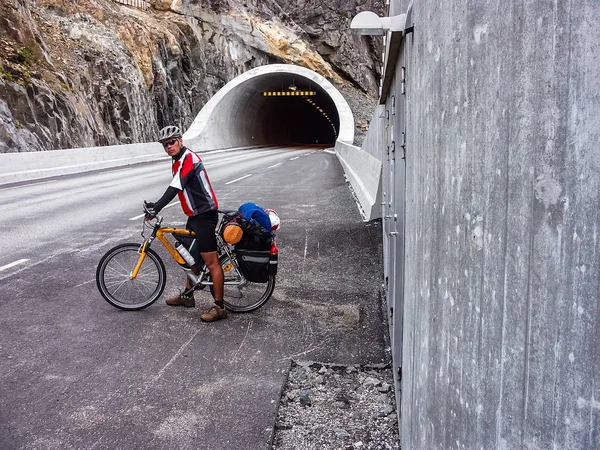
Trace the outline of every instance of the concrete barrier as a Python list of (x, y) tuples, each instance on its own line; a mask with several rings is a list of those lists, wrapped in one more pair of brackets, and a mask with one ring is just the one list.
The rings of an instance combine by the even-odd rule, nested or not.
[(337, 155), (361, 207), (363, 216), (367, 222), (381, 217), (382, 167), (382, 160), (386, 143), (381, 140), (385, 138), (385, 121), (381, 120), (385, 107), (381, 105), (376, 108), (363, 144), (360, 148), (345, 142), (337, 141), (335, 148)]
[(370, 221), (381, 217), (381, 176), (382, 164), (380, 160), (359, 147), (339, 141), (336, 142), (335, 151), (353, 190), (362, 209), (362, 213), (365, 220)]
[(142, 143), (125, 145), (58, 150), (40, 152), (12, 153), (0, 154), (0, 185), (17, 182), (33, 180), (56, 176), (109, 168), (169, 158), (165, 153), (160, 144), (156, 143)]

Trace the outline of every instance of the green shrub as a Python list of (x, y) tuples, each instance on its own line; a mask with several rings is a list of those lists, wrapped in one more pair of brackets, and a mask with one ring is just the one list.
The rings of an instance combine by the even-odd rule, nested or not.
[(11, 73), (5, 69), (0, 67), (0, 75), (4, 80), (4, 81), (9, 83), (13, 81), (13, 77), (12, 73)]
[(16, 51), (13, 60), (13, 62), (25, 65), (30, 65), (33, 61), (33, 49), (30, 44), (17, 50)]

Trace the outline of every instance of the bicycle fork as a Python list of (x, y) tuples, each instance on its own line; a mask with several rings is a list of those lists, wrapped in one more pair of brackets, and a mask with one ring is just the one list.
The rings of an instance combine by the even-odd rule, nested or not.
[(129, 278), (133, 280), (134, 279), (136, 278), (142, 266), (144, 260), (147, 254), (146, 252), (146, 248), (148, 247), (150, 242), (147, 240), (142, 243), (138, 252), (140, 255), (139, 259), (135, 267), (131, 273), (130, 272)]

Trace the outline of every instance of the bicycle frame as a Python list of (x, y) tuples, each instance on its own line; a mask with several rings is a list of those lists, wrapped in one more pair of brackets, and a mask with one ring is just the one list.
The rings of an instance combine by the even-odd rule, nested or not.
[(175, 261), (181, 265), (185, 265), (186, 263), (182, 256), (177, 251), (172, 243), (166, 238), (165, 234), (174, 234), (186, 236), (195, 236), (195, 233), (191, 230), (168, 227), (161, 228), (161, 225), (163, 218), (158, 215), (157, 221), (150, 236), (141, 244), (139, 254), (140, 252), (140, 257), (136, 266), (130, 275), (130, 279), (135, 279), (137, 276), (146, 256), (146, 249), (149, 248), (154, 239), (158, 238), (168, 252)]
[[(159, 240), (171, 256), (182, 268), (193, 281), (193, 285), (212, 285), (212, 281), (204, 281), (204, 272), (197, 277), (190, 276), (192, 272), (191, 268), (185, 268), (186, 262), (173, 245), (166, 235), (178, 235), (192, 237), (196, 235), (192, 230), (167, 227), (161, 227), (163, 218), (157, 215), (157, 221), (150, 236), (144, 240), (140, 247), (140, 257), (134, 269), (130, 275), (130, 279), (136, 278), (146, 256), (146, 251), (156, 237)], [(229, 256), (239, 279), (232, 281), (224, 281), (224, 284), (231, 285), (243, 285), (247, 281), (236, 264), (230, 250), (219, 235), (216, 234), (219, 257), (223, 252)]]

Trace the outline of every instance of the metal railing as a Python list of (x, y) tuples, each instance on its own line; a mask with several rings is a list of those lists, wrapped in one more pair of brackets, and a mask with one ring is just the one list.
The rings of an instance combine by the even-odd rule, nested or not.
[(113, 1), (124, 5), (136, 7), (142, 9), (146, 9), (149, 7), (149, 3), (151, 3), (147, 0), (113, 0)]

